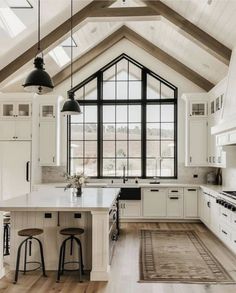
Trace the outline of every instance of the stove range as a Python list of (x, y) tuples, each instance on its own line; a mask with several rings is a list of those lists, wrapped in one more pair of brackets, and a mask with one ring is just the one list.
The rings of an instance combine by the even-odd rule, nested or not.
[[(223, 197), (217, 197), (216, 202), (217, 204), (221, 205), (230, 210), (234, 212), (236, 211), (236, 207), (235, 203), (236, 197), (236, 191), (223, 191), (219, 193), (223, 196), (225, 197), (221, 198)], [(233, 201), (229, 201), (232, 200), (233, 198)]]
[(223, 191), (220, 193), (226, 196), (236, 200), (236, 191)]

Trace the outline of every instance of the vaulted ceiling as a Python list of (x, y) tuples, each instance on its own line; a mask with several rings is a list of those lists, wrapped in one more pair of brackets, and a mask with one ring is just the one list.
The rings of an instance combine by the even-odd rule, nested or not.
[[(110, 37), (115, 35), (117, 41), (122, 38), (126, 38), (155, 56), (172, 68), (185, 76), (189, 76), (190, 80), (207, 90), (227, 75), (229, 61), (232, 48), (236, 45), (236, 20), (234, 16), (236, 11), (236, 0), (166, 0), (158, 1), (124, 0), (110, 1), (74, 0), (74, 25), (73, 38), (77, 46), (74, 49), (74, 58), (77, 63), (81, 61), (87, 64), (100, 46), (100, 50), (104, 50), (115, 41)], [(13, 84), (18, 84), (20, 89), (25, 77), (32, 68), (32, 61), (36, 53), (37, 31), (37, 0), (0, 0), (0, 37), (1, 41), (0, 52), (0, 90), (10, 90)], [(42, 37), (47, 71), (58, 80), (65, 78), (65, 73), (69, 63), (69, 47), (62, 41), (68, 41), (70, 25), (68, 20), (70, 16), (70, 0), (57, 0), (55, 6), (55, 0), (41, 0)], [(20, 33), (12, 38), (4, 25), (1, 9), (4, 5), (12, 6), (11, 10), (18, 19), (22, 22), (25, 27)], [(17, 1), (26, 8), (13, 8)], [(61, 56), (62, 64), (58, 64), (56, 58)], [(25, 7), (30, 3), (33, 8)], [(81, 63), (77, 68), (81, 69)]]

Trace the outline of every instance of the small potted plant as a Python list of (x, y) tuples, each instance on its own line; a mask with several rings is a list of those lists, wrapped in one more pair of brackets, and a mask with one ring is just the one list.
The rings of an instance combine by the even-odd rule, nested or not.
[(87, 178), (82, 172), (80, 173), (76, 173), (78, 174), (71, 175), (67, 173), (65, 173), (65, 177), (67, 182), (66, 188), (64, 189), (71, 188), (75, 189), (75, 193), (77, 197), (80, 197), (82, 194), (82, 187), (85, 183), (87, 179)]

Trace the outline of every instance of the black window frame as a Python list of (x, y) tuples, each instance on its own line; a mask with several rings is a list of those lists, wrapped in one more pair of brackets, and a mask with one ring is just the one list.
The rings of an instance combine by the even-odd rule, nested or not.
[[(149, 178), (153, 178), (153, 176), (146, 176), (146, 159), (147, 161), (146, 152), (146, 127), (147, 123), (146, 118), (146, 111), (147, 105), (155, 104), (156, 105), (162, 105), (169, 104), (174, 106), (174, 140), (173, 138), (174, 146), (174, 176), (157, 176), (162, 179), (178, 179), (178, 170), (177, 166), (178, 162), (178, 135), (177, 131), (178, 127), (178, 88), (174, 85), (149, 69), (125, 54), (122, 54), (108, 64), (80, 83), (69, 91), (74, 93), (91, 81), (96, 78), (97, 80), (97, 100), (77, 100), (82, 105), (97, 105), (97, 176), (91, 178), (105, 179), (108, 178), (120, 178), (120, 176), (102, 176), (103, 168), (102, 162), (103, 160), (102, 148), (103, 136), (103, 114), (102, 109), (103, 105), (133, 105), (137, 104), (141, 106), (141, 176), (128, 176), (131, 178), (138, 177), (144, 179)], [(122, 60), (123, 58), (137, 66), (141, 69), (141, 99), (134, 100), (103, 100), (102, 93), (103, 85), (102, 87), (103, 79), (103, 72)], [(168, 99), (147, 99), (147, 78), (148, 74), (158, 80), (166, 86), (171, 88), (174, 92), (174, 98)], [(70, 153), (71, 139), (71, 118), (69, 115), (67, 118), (67, 170), (70, 174), (71, 164), (71, 157)]]

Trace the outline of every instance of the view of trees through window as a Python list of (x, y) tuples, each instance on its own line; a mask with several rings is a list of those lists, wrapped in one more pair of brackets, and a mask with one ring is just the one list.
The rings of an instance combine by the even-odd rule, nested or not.
[(71, 116), (69, 131), (69, 162), (70, 173), (83, 172), (88, 176), (95, 177), (122, 177), (124, 166), (129, 177), (177, 177), (176, 135), (177, 123), (177, 88), (126, 55), (122, 55), (78, 86), (76, 90), (76, 97), (79, 101), (83, 114), (76, 116)]

